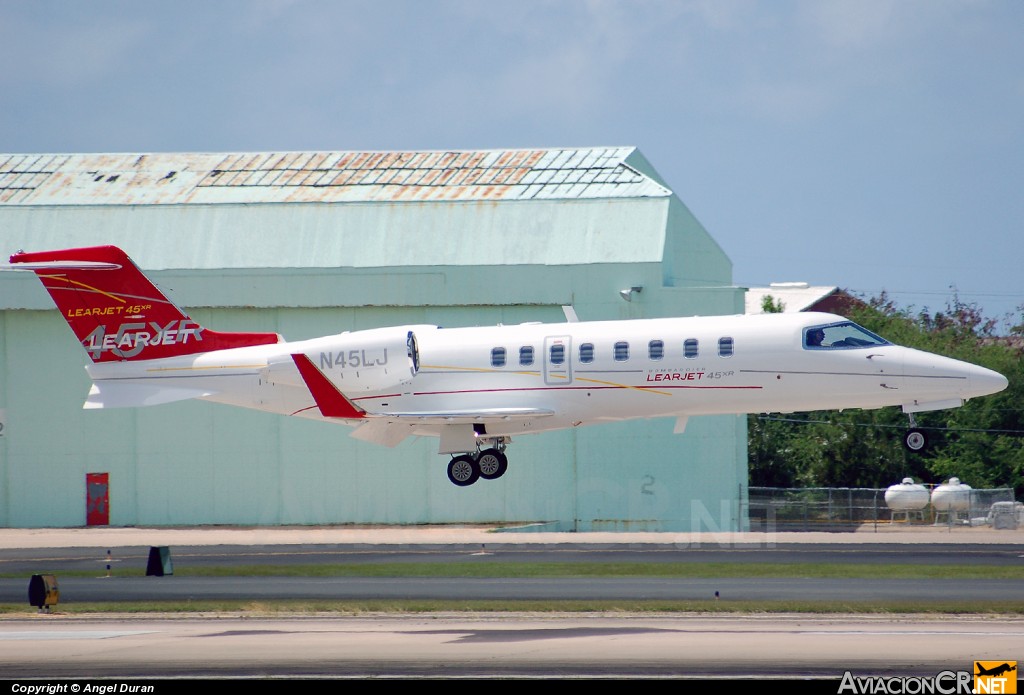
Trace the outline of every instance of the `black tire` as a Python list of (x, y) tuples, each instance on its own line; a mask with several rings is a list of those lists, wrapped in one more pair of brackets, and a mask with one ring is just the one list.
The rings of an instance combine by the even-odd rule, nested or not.
[(447, 474), (450, 481), (457, 486), (464, 487), (474, 484), (480, 477), (481, 473), (476, 461), (473, 457), (466, 455), (455, 457), (448, 463)]
[(508, 461), (505, 454), (495, 448), (491, 448), (481, 452), (477, 458), (477, 465), (480, 472), (480, 477), (487, 480), (493, 480), (501, 477), (507, 471), (508, 465)]
[(915, 453), (919, 453), (925, 450), (928, 444), (927, 436), (922, 430), (914, 428), (907, 431), (904, 436), (903, 442), (906, 449), (910, 452)]

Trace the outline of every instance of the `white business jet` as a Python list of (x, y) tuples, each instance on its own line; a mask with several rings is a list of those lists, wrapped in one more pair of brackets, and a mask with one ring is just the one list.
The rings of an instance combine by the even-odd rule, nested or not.
[[(499, 478), (507, 471), (506, 447), (515, 435), (637, 418), (674, 417), (680, 434), (690, 416), (899, 406), (912, 417), (917, 412), (957, 407), (969, 399), (1001, 391), (1009, 384), (1003, 375), (979, 366), (893, 344), (836, 314), (802, 313), (608, 321), (464, 328), (411, 325), (357, 331), (289, 343), (275, 333), (222, 333), (201, 327), (159, 291), (121, 249), (105, 246), (13, 254), (11, 267), (35, 271), (92, 361), (85, 367), (93, 382), (85, 409), (149, 406), (191, 398), (354, 426), (355, 438), (392, 447), (414, 434), (440, 437), (439, 454), (450, 454), (448, 478), (459, 487)], [(904, 442), (915, 451), (926, 445), (923, 431), (910, 429)]]

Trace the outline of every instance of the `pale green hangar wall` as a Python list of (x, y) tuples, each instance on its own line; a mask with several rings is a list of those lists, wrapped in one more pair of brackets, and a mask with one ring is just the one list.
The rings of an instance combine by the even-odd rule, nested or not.
[[(391, 450), (349, 438), (348, 428), (192, 401), (144, 409), (87, 411), (80, 409), (90, 383), (82, 367), (85, 357), (56, 311), (2, 311), (4, 340), (2, 405), (6, 414), (4, 435), (0, 440), (0, 470), (3, 474), (0, 525), (23, 527), (84, 525), (86, 472), (109, 472), (111, 519), (113, 525), (542, 522), (564, 529), (724, 530), (735, 528), (746, 481), (744, 420), (736, 417), (693, 418), (685, 435), (672, 435), (672, 420), (638, 421), (520, 437), (510, 446), (510, 472), (500, 480), (463, 489), (450, 485), (434, 439), (413, 440)], [(518, 306), (487, 310), (473, 307), (344, 309), (211, 309), (191, 311), (201, 323), (224, 330), (273, 330), (295, 339), (373, 325), (432, 322), (450, 326), (562, 319), (557, 306)]]
[[(9, 527), (82, 526), (85, 522), (85, 474), (109, 472), (111, 523), (115, 525), (420, 523), (543, 523), (564, 530), (736, 530), (745, 527), (739, 513), (746, 496), (746, 419), (732, 416), (692, 418), (684, 435), (672, 435), (673, 420), (626, 422), (516, 438), (509, 450), (510, 470), (503, 478), (460, 489), (450, 484), (435, 439), (411, 440), (391, 449), (353, 440), (347, 428), (193, 401), (135, 410), (81, 410), (90, 383), (83, 369), (86, 358), (36, 279), (29, 274), (0, 272), (0, 523)], [(741, 313), (743, 292), (731, 286), (730, 261), (676, 197), (663, 199), (429, 204), (328, 204), (0, 207), (0, 252), (110, 243), (121, 246), (200, 322), (216, 330), (276, 331), (293, 340), (364, 328), (411, 323), (457, 326), (564, 320), (560, 305), (573, 304), (582, 320)], [(632, 302), (622, 301), (618, 289), (643, 286)]]

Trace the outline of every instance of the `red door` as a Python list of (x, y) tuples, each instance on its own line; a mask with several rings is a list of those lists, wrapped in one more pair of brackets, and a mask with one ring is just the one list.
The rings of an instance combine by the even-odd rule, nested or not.
[(102, 526), (109, 525), (109, 502), (108, 495), (109, 473), (87, 473), (86, 477), (87, 491), (87, 497), (86, 522), (87, 526)]

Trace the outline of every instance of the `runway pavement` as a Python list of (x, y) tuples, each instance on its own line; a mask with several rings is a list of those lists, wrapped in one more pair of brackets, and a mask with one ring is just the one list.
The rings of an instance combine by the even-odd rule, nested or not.
[(208, 526), (181, 528), (166, 527), (17, 529), (13, 528), (0, 529), (0, 549), (83, 547), (106, 548), (140, 546), (268, 545), (282, 544), (403, 546), (422, 545), (466, 545), (511, 544), (524, 546), (585, 544), (599, 546), (658, 545), (681, 548), (708, 546), (735, 547), (770, 547), (777, 544), (803, 543), (818, 544), (922, 544), (1011, 545), (1024, 543), (1024, 529), (994, 529), (986, 527), (887, 524), (869, 524), (848, 532), (796, 532), (792, 531), (735, 533), (619, 532), (534, 532), (530, 526), (520, 528), (489, 525), (354, 526), (235, 527)]
[[(857, 676), (933, 677), (947, 671), (943, 691), (914, 688), (855, 692), (954, 693), (955, 671), (969, 675), (975, 660), (1013, 661), (1024, 655), (1024, 621), (989, 616), (946, 618), (908, 616), (684, 615), (497, 615), (425, 615), (367, 615), (264, 618), (229, 616), (64, 620), (48, 617), (0, 622), (0, 679), (79, 679), (79, 685), (100, 679), (135, 678), (440, 678), (744, 678), (831, 679), (818, 690), (834, 693), (845, 671)], [(190, 686), (163, 681), (156, 694)]]

